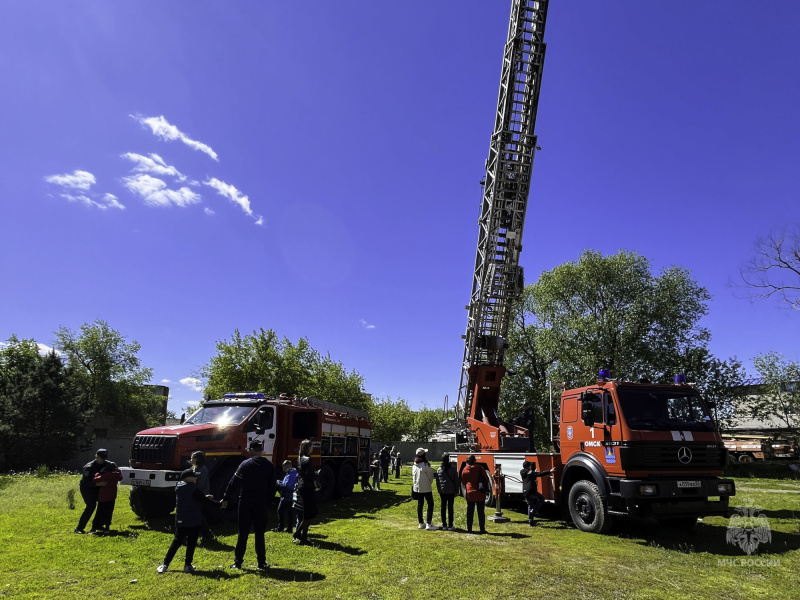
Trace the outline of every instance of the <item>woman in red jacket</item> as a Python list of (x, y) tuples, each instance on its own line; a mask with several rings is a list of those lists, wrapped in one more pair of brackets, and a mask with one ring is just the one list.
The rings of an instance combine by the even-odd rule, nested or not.
[(465, 486), (466, 490), (465, 497), (467, 501), (467, 531), (471, 534), (475, 508), (477, 507), (479, 526), (479, 533), (483, 534), (487, 533), (485, 529), (485, 516), (484, 509), (486, 498), (486, 494), (478, 488), (481, 481), (488, 489), (489, 479), (486, 474), (487, 466), (482, 463), (477, 465), (476, 456), (471, 454), (461, 466), (460, 479)]
[(112, 462), (106, 461), (105, 465), (94, 477), (94, 482), (98, 489), (98, 500), (96, 516), (93, 522), (93, 529), (89, 534), (104, 535), (109, 533), (112, 518), (117, 494), (117, 483), (122, 480), (122, 476), (116, 465)]

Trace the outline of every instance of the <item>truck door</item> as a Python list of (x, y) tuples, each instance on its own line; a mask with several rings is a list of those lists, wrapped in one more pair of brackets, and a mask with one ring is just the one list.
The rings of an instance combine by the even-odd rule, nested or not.
[[(257, 438), (263, 443), (264, 449), (264, 456), (273, 462), (275, 438), (276, 438), (275, 431), (276, 427), (275, 420), (275, 409), (271, 406), (262, 406), (258, 410), (250, 419), (246, 427), (247, 445), (252, 440)], [(263, 433), (258, 433), (256, 429), (258, 425), (260, 429), (263, 429)]]

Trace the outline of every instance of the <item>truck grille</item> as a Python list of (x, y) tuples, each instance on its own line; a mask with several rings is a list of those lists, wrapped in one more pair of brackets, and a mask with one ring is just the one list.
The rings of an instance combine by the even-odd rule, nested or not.
[[(621, 464), (623, 469), (673, 470), (680, 469), (692, 470), (723, 467), (725, 460), (725, 451), (723, 446), (711, 443), (701, 442), (668, 442), (656, 443), (629, 444), (629, 446), (620, 448)], [(688, 449), (691, 458), (687, 461), (687, 453), (680, 449)]]
[(135, 436), (133, 443), (131, 454), (131, 460), (135, 461), (151, 463), (172, 463), (174, 459), (175, 448), (177, 440), (177, 436), (151, 435)]

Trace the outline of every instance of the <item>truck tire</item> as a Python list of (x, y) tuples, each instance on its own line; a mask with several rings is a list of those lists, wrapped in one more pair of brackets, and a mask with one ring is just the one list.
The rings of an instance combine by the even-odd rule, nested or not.
[(334, 497), (336, 490), (336, 475), (330, 464), (323, 464), (318, 473), (318, 479), (321, 487), (316, 494), (319, 502), (326, 502), (330, 500)]
[(568, 500), (569, 512), (576, 527), (582, 531), (592, 533), (606, 533), (610, 528), (613, 522), (613, 517), (608, 514), (605, 500), (600, 493), (598, 486), (593, 482), (586, 480), (580, 480), (573, 485), (569, 492)]
[(129, 500), (130, 506), (135, 515), (142, 519), (162, 518), (169, 516), (175, 507), (175, 496), (174, 489), (160, 490), (153, 490), (144, 486), (132, 486), (130, 492)]
[(752, 455), (748, 454), (740, 454), (738, 458), (738, 462), (743, 463), (750, 463), (754, 462), (754, 459)]
[(340, 468), (337, 484), (337, 496), (345, 498), (351, 496), (355, 485), (357, 481), (357, 475), (355, 469), (351, 463), (343, 463)]

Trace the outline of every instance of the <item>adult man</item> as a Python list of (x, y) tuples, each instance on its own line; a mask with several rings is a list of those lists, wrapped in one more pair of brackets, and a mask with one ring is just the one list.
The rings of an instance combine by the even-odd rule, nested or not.
[(528, 505), (528, 518), (529, 526), (534, 526), (534, 516), (539, 516), (538, 512), (545, 502), (544, 496), (538, 492), (538, 478), (554, 472), (555, 468), (543, 472), (539, 472), (534, 469), (534, 463), (526, 460), (523, 464), (523, 468), (520, 473), (523, 484), (523, 495)]
[[(108, 473), (119, 472), (117, 465), (107, 460), (108, 454), (107, 449), (101, 448), (96, 451), (95, 459), (83, 466), (79, 485), (79, 489), (85, 504), (85, 508), (74, 531), (79, 534), (84, 534), (86, 525), (97, 507), (98, 501), (98, 495), (100, 488), (107, 485), (106, 481), (96, 481), (95, 476), (102, 473)], [(105, 530), (103, 526), (103, 521), (107, 516), (110, 523), (110, 515), (104, 514), (99, 509), (92, 523), (91, 534), (102, 534)]]
[(381, 450), (379, 455), (380, 465), (380, 480), (383, 482), (388, 483), (388, 479), (389, 467), (391, 459), (390, 452), (388, 446), (384, 446)]
[(259, 569), (267, 569), (265, 543), (265, 533), (267, 525), (268, 506), (274, 495), (276, 477), (273, 465), (263, 454), (263, 444), (254, 438), (249, 445), (249, 453), (251, 457), (240, 464), (230, 481), (223, 496), (222, 508), (226, 508), (230, 499), (239, 493), (238, 514), (238, 536), (232, 569), (241, 569), (251, 527), (254, 531), (255, 547)]

